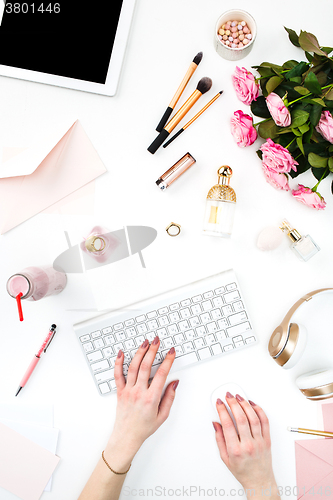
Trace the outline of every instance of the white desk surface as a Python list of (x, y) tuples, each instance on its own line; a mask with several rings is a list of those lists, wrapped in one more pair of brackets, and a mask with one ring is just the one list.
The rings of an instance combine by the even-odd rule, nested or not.
[[(77, 499), (102, 450), (113, 427), (117, 396), (102, 397), (98, 395), (70, 325), (88, 316), (85, 311), (69, 311), (69, 298), (78, 298), (79, 286), (75, 277), (70, 274), (66, 291), (58, 296), (35, 303), (24, 302), (25, 321), (19, 324), (15, 304), (5, 291), (6, 278), (27, 266), (51, 263), (57, 255), (56, 248), (65, 231), (77, 225), (90, 230), (94, 222), (102, 222), (113, 231), (127, 225), (149, 225), (159, 230), (157, 240), (143, 252), (148, 269), (141, 269), (137, 255), (126, 261), (138, 270), (130, 290), (119, 277), (109, 287), (116, 285), (120, 303), (126, 303), (127, 294), (141, 300), (152, 291), (171, 289), (173, 283), (188, 281), (233, 267), (239, 279), (260, 343), (256, 346), (171, 375), (180, 379), (176, 400), (169, 419), (161, 429), (145, 443), (135, 459), (125, 484), (130, 489), (138, 490), (158, 487), (172, 489), (192, 486), (230, 490), (239, 486), (219, 459), (211, 422), (213, 417), (210, 395), (218, 385), (230, 381), (240, 384), (249, 398), (262, 405), (271, 421), (274, 467), (278, 485), (295, 486), (294, 435), (285, 431), (288, 425), (316, 428), (318, 407), (303, 397), (293, 383), (297, 375), (310, 369), (330, 365), (332, 348), (331, 325), (328, 314), (332, 299), (330, 295), (309, 304), (299, 315), (311, 333), (310, 344), (302, 361), (291, 372), (283, 371), (270, 359), (267, 350), (269, 336), (291, 305), (306, 292), (333, 285), (332, 260), (332, 232), (333, 200), (328, 179), (322, 183), (320, 191), (327, 201), (327, 208), (319, 213), (295, 201), (290, 194), (276, 191), (265, 182), (256, 152), (262, 140), (245, 149), (237, 148), (229, 131), (230, 116), (236, 109), (249, 110), (236, 98), (230, 76), (236, 64), (222, 59), (213, 49), (214, 24), (222, 12), (233, 7), (249, 9), (257, 22), (258, 34), (252, 52), (237, 64), (248, 67), (267, 60), (278, 64), (293, 58), (301, 60), (304, 52), (291, 45), (283, 26), (316, 33), (322, 45), (333, 45), (327, 20), (333, 16), (333, 5), (327, 0), (317, 0), (314, 11), (312, 2), (303, 0), (272, 2), (238, 0), (237, 5), (218, 2), (140, 0), (137, 5), (118, 92), (113, 98), (7, 78), (0, 76), (0, 146), (24, 146), (53, 126), (72, 117), (79, 119), (109, 171), (96, 181), (95, 216), (39, 215), (1, 237), (1, 301), (0, 398), (17, 403), (14, 396), (23, 372), (51, 323), (59, 324), (57, 336), (48, 353), (19, 397), (22, 402), (41, 401), (54, 404), (55, 424), (60, 430), (58, 451), (61, 461), (54, 475), (52, 491), (42, 496), (51, 500)], [(209, 75), (213, 80), (212, 96), (222, 88), (226, 92), (198, 121), (168, 148), (151, 155), (145, 150), (156, 135), (155, 127), (193, 57), (202, 49), (204, 57), (183, 97), (189, 96), (200, 77)], [(223, 164), (228, 164), (235, 170), (232, 182), (238, 198), (234, 232), (230, 241), (203, 236), (201, 231), (206, 194), (216, 180), (216, 169)], [(287, 240), (276, 252), (262, 253), (256, 247), (256, 239), (263, 227), (280, 223), (286, 216), (301, 232), (312, 236), (323, 250), (308, 263), (299, 262), (289, 249)], [(154, 185), (158, 177), (188, 150), (197, 159), (196, 165), (164, 193)], [(170, 221), (181, 223), (183, 230), (180, 238), (169, 238), (163, 230)], [(315, 183), (310, 173), (295, 180), (311, 186)], [(181, 262), (170, 275), (166, 262)], [(0, 491), (1, 500), (13, 499), (9, 493)], [(194, 109), (199, 110), (208, 99), (205, 95)], [(134, 498), (135, 492), (125, 496), (125, 489), (122, 498)], [(96, 307), (88, 300), (83, 308)], [(80, 309), (80, 302), (70, 308)], [(115, 277), (118, 264), (113, 264)]]

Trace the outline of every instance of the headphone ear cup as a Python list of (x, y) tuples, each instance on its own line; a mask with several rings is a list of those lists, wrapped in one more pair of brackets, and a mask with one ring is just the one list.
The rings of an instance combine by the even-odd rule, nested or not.
[(316, 401), (321, 400), (328, 399), (333, 397), (333, 369), (320, 369), (305, 374), (300, 376), (296, 380), (296, 384), (300, 390), (307, 398), (307, 399)]
[(285, 369), (290, 369), (294, 367), (300, 359), (305, 349), (307, 341), (307, 329), (302, 325), (293, 323), (289, 326), (292, 328), (298, 327), (298, 337), (296, 342), (294, 346), (290, 346), (290, 339), (288, 339), (285, 349), (287, 345), (290, 350), (290, 354), (289, 358), (286, 362), (282, 367)]

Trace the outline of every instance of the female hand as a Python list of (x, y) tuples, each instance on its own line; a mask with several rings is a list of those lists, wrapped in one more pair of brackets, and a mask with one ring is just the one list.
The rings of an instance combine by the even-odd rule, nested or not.
[(255, 490), (255, 497), (264, 495), (264, 491), (270, 490), (270, 497), (279, 498), (278, 492), (272, 466), (270, 433), (268, 419), (262, 408), (252, 402), (248, 402), (238, 395), (234, 396), (227, 392), (226, 397), (236, 423), (239, 433), (238, 434), (231, 418), (223, 402), (219, 398), (216, 405), (221, 423), (213, 422), (216, 435), (216, 439), (222, 460), (235, 477), (241, 484), (245, 490)]
[(159, 338), (155, 337), (151, 345), (146, 339), (139, 348), (130, 364), (126, 382), (123, 373), (123, 366), (124, 354), (120, 350), (115, 363), (114, 373), (117, 389), (117, 402), (116, 419), (113, 431), (104, 453), (106, 459), (112, 463), (115, 470), (126, 470), (134, 456), (144, 441), (159, 428), (168, 416), (175, 397), (175, 391), (179, 380), (169, 383), (162, 397), (162, 392), (168, 375), (175, 358), (175, 348), (170, 349), (149, 385), (149, 380), (153, 362), (160, 344)]

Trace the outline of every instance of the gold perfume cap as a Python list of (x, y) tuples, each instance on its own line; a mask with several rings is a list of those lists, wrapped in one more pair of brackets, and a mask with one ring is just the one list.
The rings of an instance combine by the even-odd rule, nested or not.
[(236, 194), (234, 190), (229, 186), (230, 180), (233, 173), (231, 168), (226, 165), (219, 167), (217, 172), (218, 176), (218, 184), (214, 185), (210, 190), (207, 195), (207, 199), (218, 201), (223, 201), (236, 202)]
[(287, 220), (283, 220), (282, 224), (280, 227), (280, 228), (283, 232), (287, 232), (287, 236), (290, 238), (293, 243), (299, 241), (302, 237), (298, 231), (290, 225), (290, 224)]

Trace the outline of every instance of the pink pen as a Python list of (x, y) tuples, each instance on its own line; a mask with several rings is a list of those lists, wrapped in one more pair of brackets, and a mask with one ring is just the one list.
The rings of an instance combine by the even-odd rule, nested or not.
[(20, 383), (20, 385), (15, 396), (17, 396), (21, 390), (25, 385), (29, 379), (32, 373), (40, 359), (41, 356), (43, 352), (45, 353), (51, 342), (56, 332), (56, 325), (52, 324), (48, 334), (43, 343), (37, 354), (34, 357), (24, 375)]

